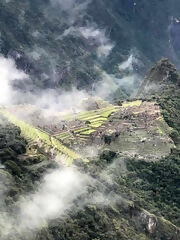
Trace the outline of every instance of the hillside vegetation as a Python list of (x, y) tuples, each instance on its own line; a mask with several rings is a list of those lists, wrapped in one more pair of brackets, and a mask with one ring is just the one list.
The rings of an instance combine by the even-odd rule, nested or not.
[[(112, 132), (112, 127), (121, 126), (122, 122), (126, 125), (135, 121), (143, 128), (148, 129), (141, 121), (142, 116), (152, 124), (157, 124), (156, 118), (159, 118), (157, 127), (156, 136), (163, 139), (166, 136), (173, 139), (174, 143), (169, 154), (165, 157), (161, 157), (155, 161), (144, 158), (138, 159), (136, 154), (133, 157), (125, 153), (122, 148), (111, 148), (122, 135), (122, 133), (114, 138), (114, 135), (109, 135), (102, 139), (103, 143), (103, 147), (98, 154), (90, 157), (88, 162), (75, 159), (73, 163), (75, 167), (81, 172), (85, 173), (94, 180), (89, 183), (86, 192), (79, 196), (66, 216), (60, 217), (48, 222), (38, 233), (28, 236), (22, 236), (15, 227), (13, 237), (11, 234), (5, 239), (40, 240), (48, 240), (65, 239), (63, 240), (80, 239), (100, 239), (149, 240), (171, 240), (169, 239), (178, 240), (180, 236), (179, 208), (180, 204), (179, 186), (180, 182), (179, 176), (180, 172), (179, 129), (179, 88), (170, 82), (168, 82), (160, 87), (156, 93), (150, 94), (150, 92), (140, 100), (125, 102), (119, 107), (110, 107), (106, 109), (94, 110), (81, 113), (76, 116), (81, 120), (86, 121), (90, 124), (97, 124), (96, 119), (103, 120), (101, 127), (106, 126), (104, 131), (108, 131)], [(47, 154), (38, 153), (34, 154), (26, 152), (25, 145), (28, 143), (19, 135), (22, 130), (22, 136), (28, 139), (42, 138), (46, 143), (55, 144), (58, 148), (59, 141), (42, 132), (26, 123), (16, 119), (13, 115), (3, 110), (3, 114), (14, 124), (20, 127), (19, 128), (9, 123), (1, 116), (2, 121), (1, 136), (2, 138), (10, 140), (1, 146), (1, 155), (3, 158), (3, 165), (0, 171), (1, 178), (6, 177), (13, 180), (8, 186), (5, 200), (7, 211), (11, 211), (18, 201), (19, 196), (24, 193), (28, 193), (34, 191), (46, 172), (50, 170), (59, 168), (63, 169), (64, 162), (62, 161), (57, 163), (49, 158)], [(89, 132), (95, 127), (76, 130), (75, 134), (84, 133), (93, 136), (93, 132)], [(12, 145), (8, 145), (11, 141), (8, 137), (12, 136), (12, 132), (15, 133)], [(66, 137), (66, 133), (58, 137), (63, 141)], [(85, 206), (79, 208), (78, 201), (82, 202)], [(17, 147), (13, 150), (14, 142), (17, 142)], [(59, 148), (62, 153), (65, 153), (61, 145)], [(128, 127), (124, 127), (124, 130), (128, 131)], [(132, 134), (129, 129), (129, 133), (132, 139)], [(159, 111), (159, 106), (161, 106), (161, 114)], [(68, 116), (69, 122), (73, 121)], [(139, 145), (144, 144), (145, 139)], [(98, 137), (94, 135), (95, 139)]]
[[(172, 49), (169, 45), (169, 35), (168, 28), (171, 24), (170, 17), (178, 18), (180, 9), (180, 4), (178, 0), (171, 1), (169, 0), (147, 2), (143, 0), (135, 2), (131, 0), (123, 1), (119, 1), (115, 0), (111, 1), (105, 0), (100, 1), (92, 0), (81, 10), (80, 5), (77, 4), (76, 11), (74, 9), (64, 10), (61, 5), (51, 3), (58, 1), (42, 0), (38, 1), (32, 0), (24, 0), (23, 3), (16, 0), (7, 1), (2, 0), (0, 4), (0, 20), (1, 34), (0, 38), (1, 52), (4, 56), (9, 56), (15, 59), (17, 66), (30, 75), (32, 80), (31, 85), (41, 88), (60, 88), (69, 89), (72, 85), (77, 87), (90, 89), (93, 83), (101, 79), (101, 72), (95, 66), (105, 70), (109, 73), (119, 74), (118, 65), (127, 59), (132, 52), (141, 63), (134, 68), (141, 75), (143, 75), (151, 63), (162, 57), (168, 57), (174, 60)], [(114, 48), (108, 57), (102, 60), (97, 57), (97, 42), (77, 34), (79, 26), (83, 28), (88, 32), (99, 30), (106, 33), (107, 40), (99, 39), (98, 41), (102, 42), (102, 48), (106, 43), (114, 44)], [(74, 28), (75, 34), (67, 34)], [(82, 1), (78, 0), (75, 3), (82, 3)], [(27, 82), (23, 88), (27, 89)], [(22, 85), (16, 84), (21, 89)], [(162, 4), (164, 9), (162, 12)]]
[[(0, 0), (0, 69), (1, 92), (4, 97), (7, 92), (17, 105), (0, 103), (0, 240), (180, 240), (180, 74), (170, 60), (179, 66), (180, 54), (180, 0), (170, 0), (110, 0)], [(21, 69), (29, 76), (26, 81), (17, 79), (22, 74), (16, 69)], [(94, 95), (84, 100), (83, 106), (76, 109), (82, 96)], [(15, 65), (8, 60), (2, 64), (3, 57), (14, 59)], [(158, 61), (147, 73), (143, 81), (141, 81), (150, 65)], [(62, 109), (73, 114), (64, 114), (58, 110)], [(104, 95), (105, 101), (96, 95)], [(8, 80), (4, 86), (2, 79)], [(35, 106), (28, 104), (33, 102), (34, 97)], [(113, 101), (107, 103), (107, 97)], [(48, 106), (54, 108), (47, 110)]]

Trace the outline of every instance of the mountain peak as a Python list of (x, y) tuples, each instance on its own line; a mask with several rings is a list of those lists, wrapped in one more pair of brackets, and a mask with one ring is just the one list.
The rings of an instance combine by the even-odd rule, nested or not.
[(159, 89), (160, 85), (171, 83), (178, 84), (176, 85), (180, 86), (180, 75), (177, 70), (175, 66), (166, 58), (163, 58), (154, 65), (148, 72), (144, 80), (141, 85), (139, 93), (146, 92), (150, 90)]

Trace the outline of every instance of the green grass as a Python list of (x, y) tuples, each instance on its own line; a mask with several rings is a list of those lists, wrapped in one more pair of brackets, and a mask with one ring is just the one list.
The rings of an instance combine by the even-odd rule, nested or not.
[[(43, 143), (46, 150), (47, 149), (48, 149), (56, 147), (56, 151), (58, 155), (63, 156), (65, 156), (68, 161), (67, 162), (68, 164), (73, 162), (74, 159), (82, 159), (80, 156), (62, 144), (54, 137), (52, 137), (45, 133), (18, 119), (11, 114), (6, 110), (1, 110), (2, 114), (12, 123), (17, 126), (20, 127), (22, 136), (26, 139), (30, 139), (33, 141), (38, 141), (39, 138)], [(87, 159), (83, 159), (84, 161), (88, 161)]]
[(78, 159), (81, 158), (79, 155), (74, 152), (63, 145), (56, 139), (53, 137), (51, 138), (52, 142), (53, 147), (54, 146), (64, 154), (66, 155), (64, 156), (70, 157), (68, 163), (72, 163), (74, 159)]
[[(18, 119), (11, 114), (6, 110), (2, 110), (3, 114), (13, 123), (21, 128), (22, 133), (23, 137), (29, 141), (37, 141), (39, 138), (42, 143), (43, 143), (44, 149), (48, 150), (49, 149), (55, 147), (58, 155), (63, 155), (67, 157), (65, 158), (72, 159), (67, 162), (71, 163), (74, 159), (81, 158), (80, 156), (68, 148), (63, 145), (59, 140), (61, 140), (64, 144), (75, 143), (77, 144), (76, 140), (68, 131), (64, 132), (61, 133), (55, 136), (50, 136), (49, 134), (37, 129), (30, 125)], [(110, 114), (119, 110), (119, 107), (111, 106), (110, 104), (110, 106), (96, 110), (88, 111), (83, 112), (77, 115), (71, 116), (66, 116), (69, 121), (75, 119), (79, 119), (84, 122), (89, 121), (88, 127), (80, 128), (75, 130), (74, 133), (79, 140), (81, 140), (81, 136), (88, 138), (84, 140), (84, 141), (89, 139), (89, 135), (96, 131), (96, 128), (101, 127), (102, 124), (107, 121), (108, 118)]]
[(28, 124), (20, 120), (19, 120), (11, 114), (6, 110), (1, 110), (2, 114), (11, 122), (15, 125), (21, 128), (22, 135), (25, 139), (29, 139), (33, 141), (37, 141), (38, 138), (40, 138), (46, 143), (49, 145), (51, 144), (51, 143), (50, 139), (48, 135), (35, 128)]
[(89, 120), (90, 121), (99, 117), (98, 113), (97, 115), (94, 115), (90, 117), (87, 117), (83, 118), (85, 117), (81, 118), (82, 121), (86, 121)]
[(100, 115), (104, 113), (105, 112), (110, 111), (114, 112), (112, 111), (118, 111), (119, 109), (119, 107), (115, 106), (112, 107), (104, 108), (96, 110), (88, 111), (83, 112), (77, 115), (77, 118), (81, 118), (86, 116), (89, 117), (87, 116), (92, 116), (96, 114)]
[(77, 134), (86, 130), (87, 130), (91, 129), (89, 127), (80, 129), (74, 131), (75, 134)]
[(55, 136), (59, 137), (65, 137), (69, 135), (69, 132), (66, 132), (62, 133), (58, 135)]
[(109, 116), (113, 113), (117, 111), (119, 111), (120, 107), (116, 106), (112, 106), (110, 105), (107, 107), (95, 110), (87, 111), (82, 112), (76, 115), (72, 116), (68, 115), (63, 117), (65, 118), (62, 118), (70, 121), (74, 119), (78, 119), (84, 122), (89, 121), (95, 120), (96, 119), (98, 120), (100, 118), (104, 118), (103, 121), (106, 121)]
[(89, 124), (89, 126), (93, 128), (97, 128), (101, 126), (103, 123), (102, 121), (98, 122), (97, 122)]
[(101, 121), (104, 122), (108, 119), (100, 116), (99, 118), (91, 120), (90, 122), (92, 123), (95, 122), (93, 123)]
[(112, 113), (116, 112), (116, 109), (112, 110), (109, 110), (103, 113), (101, 113), (101, 117), (102, 116), (106, 118), (108, 118)]
[(84, 131), (86, 132), (81, 132), (82, 135), (89, 135), (97, 130), (89, 129), (91, 130)]
[(158, 129), (158, 133), (164, 135), (169, 135), (172, 131), (173, 129), (170, 127), (168, 125), (163, 118), (158, 119), (160, 120), (156, 120), (157, 127)]
[(71, 134), (69, 132), (65, 132), (67, 133), (60, 134), (55, 137), (62, 140), (64, 140), (71, 137)]
[[(89, 121), (88, 127), (84, 128), (81, 128), (74, 130), (75, 135), (79, 138), (82, 135), (87, 135), (87, 136), (96, 131), (95, 128), (101, 127), (101, 125), (107, 121), (109, 116), (113, 113), (117, 111), (119, 111), (120, 108), (117, 106), (113, 106), (109, 105), (108, 107), (99, 109), (98, 110), (86, 111), (80, 113), (73, 118), (75, 118), (80, 120), (83, 122)], [(66, 134), (64, 137), (64, 132), (61, 136), (61, 134), (57, 136), (60, 139), (65, 142), (69, 140)]]
[(123, 103), (122, 106), (122, 107), (126, 108), (127, 107), (132, 107), (137, 106), (137, 107), (141, 105), (142, 103), (142, 101), (140, 100), (136, 100), (138, 101), (127, 102)]
[(82, 121), (86, 121), (87, 120), (95, 117), (99, 115), (93, 112), (89, 112), (91, 113), (85, 113), (82, 115), (78, 115), (77, 118), (78, 119)]

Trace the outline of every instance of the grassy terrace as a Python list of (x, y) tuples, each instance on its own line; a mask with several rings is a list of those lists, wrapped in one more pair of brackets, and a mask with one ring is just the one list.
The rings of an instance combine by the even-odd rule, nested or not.
[(56, 134), (56, 138), (63, 140), (67, 139), (73, 136), (67, 131), (61, 134), (57, 135)]
[(98, 128), (100, 125), (100, 123), (102, 123), (101, 126), (106, 120), (107, 122), (108, 117), (113, 113), (118, 111), (119, 109), (119, 107), (114, 106), (110, 108), (108, 107), (109, 108), (98, 109), (100, 110), (86, 111), (81, 113), (76, 116), (76, 118), (84, 122), (88, 121), (89, 122), (90, 122), (89, 126), (92, 127), (98, 123)]
[(142, 101), (140, 100), (136, 100), (138, 101), (127, 102), (123, 103), (122, 106), (122, 107), (126, 108), (127, 107), (139, 107), (142, 103)]
[(170, 135), (172, 133), (173, 129), (170, 127), (168, 125), (162, 117), (160, 117), (160, 118), (156, 120), (157, 127), (157, 131), (159, 134), (166, 135)]
[(113, 107), (104, 108), (96, 110), (89, 111), (85, 111), (77, 115), (77, 118), (82, 119), (87, 116), (88, 117), (97, 115), (102, 116), (104, 116), (102, 115), (108, 112), (110, 114), (119, 110), (119, 107), (117, 106), (111, 106)]
[(60, 133), (55, 135), (55, 138), (60, 140), (61, 141), (65, 144), (76, 145), (79, 143), (77, 142), (83, 142), (88, 141), (90, 135), (96, 131), (97, 131), (100, 126), (108, 120), (108, 117), (113, 113), (119, 111), (120, 107), (111, 105), (109, 104), (106, 108), (102, 108), (97, 110), (87, 111), (85, 111), (73, 116), (67, 115), (69, 116), (64, 116), (63, 120), (70, 121), (77, 119), (82, 121), (82, 125), (77, 128), (73, 129), (68, 129), (73, 131), (72, 135), (69, 131), (61, 132)]
[[(71, 121), (74, 118), (81, 120), (83, 123), (88, 122), (87, 125), (87, 127), (84, 127), (74, 130), (74, 135), (75, 133), (76, 137), (82, 140), (82, 138), (81, 137), (86, 135), (86, 136), (90, 135), (95, 132), (98, 128), (102, 126), (102, 124), (106, 122), (107, 121), (109, 116), (113, 113), (119, 111), (119, 107), (115, 106), (108, 106), (108, 107), (95, 110), (82, 112), (75, 116), (71, 118)], [(67, 134), (63, 133), (64, 135), (59, 134), (58, 137), (60, 139), (63, 141), (68, 138), (73, 137)], [(66, 118), (69, 119), (70, 119), (70, 118)]]
[[(68, 122), (74, 119), (78, 119), (83, 122), (82, 126), (74, 130), (74, 128), (72, 135), (70, 131), (65, 131), (53, 136), (34, 127), (18, 119), (13, 115), (6, 110), (5, 109), (1, 111), (6, 118), (15, 125), (21, 128), (22, 136), (29, 141), (39, 142), (43, 145), (44, 149), (49, 150), (53, 148), (55, 152), (59, 155), (65, 156), (68, 163), (72, 163), (73, 160), (81, 158), (81, 157), (64, 145), (76, 145), (79, 143), (86, 142), (90, 139), (90, 135), (97, 131), (100, 126), (108, 120), (108, 118), (113, 112), (119, 111), (119, 107), (113, 106), (109, 106), (107, 107), (96, 110), (83, 112), (77, 115), (73, 116), (67, 116)], [(84, 126), (88, 120), (87, 127)]]
[[(80, 156), (62, 144), (54, 137), (52, 137), (46, 133), (42, 132), (41, 130), (37, 129), (26, 123), (18, 119), (11, 114), (6, 110), (1, 110), (2, 114), (12, 123), (17, 126), (20, 127), (22, 136), (29, 141), (36, 141), (41, 140), (41, 141), (44, 145), (45, 149), (50, 149), (55, 148), (57, 155), (61, 155), (61, 156), (65, 157), (67, 164), (69, 164), (73, 162), (73, 160), (82, 158)], [(88, 161), (87, 159), (83, 159), (84, 161)]]
[(94, 132), (96, 131), (92, 129), (88, 130), (80, 133), (83, 135), (89, 135)]

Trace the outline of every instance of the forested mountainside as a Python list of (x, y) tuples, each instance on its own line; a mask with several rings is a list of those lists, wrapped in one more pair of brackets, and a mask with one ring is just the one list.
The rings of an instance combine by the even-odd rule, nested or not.
[[(1, 149), (0, 153), (1, 161), (0, 179), (2, 183), (0, 209), (1, 213), (0, 224), (0, 235), (3, 240), (17, 239), (28, 240), (54, 240), (58, 239), (69, 240), (90, 239), (109, 240), (122, 239), (133, 240), (137, 239), (176, 240), (180, 239), (180, 197), (179, 193), (180, 155), (179, 149), (180, 139), (179, 125), (180, 99), (180, 89), (178, 85), (179, 74), (175, 68), (167, 59), (163, 59), (154, 66), (148, 73), (135, 99), (124, 102), (120, 101), (114, 106), (98, 98), (88, 100), (87, 105), (89, 110), (73, 115), (64, 116), (61, 120), (58, 115), (49, 116), (50, 121), (45, 123), (43, 111), (35, 109), (30, 105), (9, 106), (1, 109)], [(151, 79), (151, 75), (158, 76), (155, 89), (150, 87), (155, 84)], [(167, 79), (163, 78), (166, 71), (171, 73)]]
[[(134, 71), (143, 76), (150, 64), (163, 57), (167, 57), (178, 64), (179, 56), (179, 45), (178, 41), (180, 29), (179, 22), (180, 2), (177, 0), (172, 1), (168, 0), (148, 1), (144, 0), (138, 1), (130, 0), (114, 1), (102, 0), (89, 0), (85, 1), (79, 0), (69, 0), (65, 2), (61, 0), (25, 0), (22, 2), (15, 0), (2, 0), (0, 4), (0, 26), (1, 30), (0, 41), (0, 50), (2, 55), (12, 57), (16, 62), (18, 68), (22, 69), (31, 76), (30, 90), (33, 91), (34, 87), (43, 88), (62, 88), (69, 89), (72, 85), (81, 88), (91, 89), (93, 83), (102, 79), (102, 71), (106, 71), (110, 74), (115, 74), (116, 78), (121, 78), (122, 74), (118, 65), (127, 60), (131, 53), (135, 58), (133, 61)], [(19, 88), (28, 88), (20, 84), (17, 84)]]
[(174, 0), (49, 0), (0, 0), (0, 240), (175, 240), (180, 240), (180, 72), (180, 0)]

